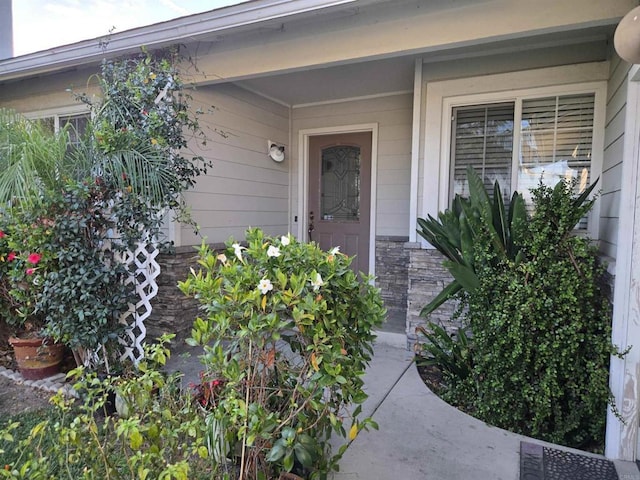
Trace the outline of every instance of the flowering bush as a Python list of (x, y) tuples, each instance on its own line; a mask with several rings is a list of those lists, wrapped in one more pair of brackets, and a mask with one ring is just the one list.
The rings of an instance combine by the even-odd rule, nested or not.
[(44, 325), (44, 315), (37, 311), (37, 302), (42, 292), (44, 281), (48, 273), (56, 268), (56, 257), (47, 247), (53, 232), (52, 228), (53, 222), (45, 213), (43, 208), (21, 209), (16, 207), (0, 212), (0, 314), (16, 333), (36, 332)]
[(24, 327), (28, 319), (37, 328), (45, 326), (43, 333), (71, 347), (78, 362), (87, 365), (95, 352), (104, 346), (115, 345), (124, 327), (118, 320), (123, 311), (135, 308), (135, 283), (122, 281), (135, 274), (118, 262), (118, 250), (133, 249), (141, 242), (162, 243), (162, 225), (169, 210), (183, 218), (186, 214), (182, 192), (195, 184), (195, 177), (206, 171), (207, 161), (196, 155), (188, 155), (187, 135), (198, 136), (202, 133), (188, 107), (188, 96), (179, 74), (180, 59), (176, 50), (168, 50), (104, 61), (97, 79), (101, 95), (76, 94), (76, 99), (86, 103), (89, 111), (85, 130), (75, 132), (73, 145), (69, 143), (68, 126), (55, 133), (10, 111), (0, 109), (0, 147), (5, 155), (0, 155), (0, 205), (18, 205), (0, 219), (4, 240), (0, 246), (0, 314), (13, 325)]
[(247, 231), (245, 247), (230, 239), (224, 253), (216, 254), (203, 245), (200, 251), (200, 269), (179, 285), (183, 292), (198, 299), (206, 316), (195, 321), (190, 344), (206, 345), (203, 361), (206, 368), (205, 378), (219, 380), (213, 391), (216, 402), (205, 402), (216, 425), (225, 426), (216, 430), (222, 438), (212, 439), (212, 444), (228, 444), (227, 454), (238, 453), (242, 479), (275, 478), (284, 470), (319, 479), (333, 469), (347, 445), (343, 445), (333, 457), (327, 440), (332, 433), (353, 440), (361, 429), (376, 425), (371, 419), (359, 419), (361, 407), (349, 412), (346, 405), (362, 403), (367, 397), (363, 390), (362, 374), (370, 358), (374, 336), (372, 329), (382, 322), (385, 314), (379, 291), (372, 286), (368, 277), (359, 279), (350, 267), (351, 260), (336, 248), (328, 252), (321, 251), (316, 244), (301, 243), (289, 235), (276, 238), (265, 237), (262, 231), (255, 229)]
[(100, 171), (99, 181), (107, 184), (112, 191), (109, 200), (109, 208), (117, 220), (118, 234), (130, 247), (145, 237), (161, 239), (164, 214), (169, 208), (184, 222), (191, 222), (182, 193), (195, 185), (195, 178), (206, 171), (210, 163), (190, 150), (187, 140), (192, 137), (206, 144), (206, 139), (196, 120), (199, 113), (193, 114), (189, 109), (190, 95), (180, 76), (180, 55), (175, 48), (150, 53), (143, 48), (141, 54), (103, 61), (98, 79), (101, 91), (99, 101), (87, 94), (77, 94), (75, 98), (87, 104), (92, 113), (89, 155), (94, 156), (92, 173)]
[(87, 354), (103, 346), (116, 347), (118, 337), (124, 327), (119, 321), (120, 317), (129, 307), (135, 293), (135, 285), (124, 281), (130, 273), (124, 264), (117, 260), (117, 254), (124, 248), (119, 243), (110, 241), (110, 234), (115, 228), (115, 220), (102, 208), (98, 208), (109, 193), (105, 185), (86, 182), (69, 182), (61, 193), (52, 193), (49, 197), (49, 212), (54, 220), (51, 227), (52, 234), (45, 245), (56, 259), (56, 270), (48, 272), (43, 284), (36, 310), (45, 316), (46, 323), (45, 334), (71, 348), (79, 365), (86, 365), (88, 361)]

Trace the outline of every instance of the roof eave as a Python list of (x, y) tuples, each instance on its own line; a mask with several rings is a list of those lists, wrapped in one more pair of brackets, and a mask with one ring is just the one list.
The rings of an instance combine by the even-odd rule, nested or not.
[(251, 29), (259, 24), (273, 20), (300, 15), (319, 10), (350, 3), (357, 0), (259, 0), (238, 5), (184, 17), (169, 21), (129, 30), (102, 38), (102, 42), (107, 42), (106, 48), (102, 48), (100, 37), (0, 61), (0, 82), (48, 73), (98, 62), (104, 58), (135, 52), (143, 45), (152, 48), (159, 48), (178, 43), (184, 43), (212, 33), (234, 31), (245, 28)]

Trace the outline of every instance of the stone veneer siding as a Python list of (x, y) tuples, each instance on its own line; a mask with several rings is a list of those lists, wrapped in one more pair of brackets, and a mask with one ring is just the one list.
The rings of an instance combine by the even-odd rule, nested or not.
[(376, 236), (375, 257), (376, 286), (381, 289), (381, 294), (387, 309), (400, 310), (404, 311), (407, 307), (408, 275), (409, 253), (404, 247), (409, 237)]
[[(419, 339), (416, 333), (416, 327), (426, 324), (426, 319), (420, 316), (420, 311), (441, 292), (444, 287), (452, 281), (452, 277), (442, 264), (444, 256), (434, 249), (422, 249), (419, 243), (407, 243), (406, 248), (409, 254), (407, 312), (407, 338), (410, 346), (416, 343)], [(440, 307), (430, 315), (429, 321), (443, 325), (448, 331), (453, 332), (460, 325), (452, 320), (455, 307), (454, 303), (450, 301)]]
[(178, 339), (183, 339), (188, 337), (198, 312), (198, 303), (194, 300), (186, 297), (177, 287), (178, 282), (186, 279), (192, 267), (197, 268), (197, 251), (192, 247), (178, 247), (175, 253), (167, 253), (159, 255), (158, 260), (161, 269), (161, 273), (157, 279), (158, 285), (158, 294), (152, 301), (152, 314), (146, 322), (147, 338), (152, 340), (164, 333), (175, 333)]
[[(443, 257), (436, 249), (422, 249), (419, 243), (408, 243), (405, 237), (387, 237), (377, 236), (376, 241), (376, 284), (380, 289), (386, 308), (398, 312), (406, 313), (407, 335), (408, 345), (412, 347), (419, 339), (415, 332), (417, 327), (426, 323), (426, 319), (419, 315), (421, 309), (434, 298), (453, 279), (442, 265)], [(176, 333), (181, 340), (189, 335), (193, 322), (198, 314), (198, 305), (196, 301), (185, 297), (177, 287), (178, 282), (187, 278), (191, 267), (197, 268), (197, 255), (193, 247), (180, 247), (175, 253), (160, 255), (158, 260), (161, 267), (161, 274), (158, 278), (159, 293), (152, 303), (154, 310), (146, 325), (148, 339), (153, 339), (163, 333)], [(454, 332), (460, 325), (452, 320), (455, 304), (448, 302), (431, 314), (429, 320), (443, 325), (449, 331)], [(611, 267), (603, 280), (612, 301), (614, 278)], [(212, 248), (224, 248), (217, 245)]]

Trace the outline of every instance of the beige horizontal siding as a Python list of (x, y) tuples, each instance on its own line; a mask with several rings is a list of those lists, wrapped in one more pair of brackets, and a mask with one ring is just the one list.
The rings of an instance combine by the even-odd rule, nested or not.
[(40, 77), (22, 80), (18, 82), (11, 82), (0, 86), (0, 107), (13, 109), (22, 113), (34, 113), (39, 111), (55, 109), (63, 109), (67, 107), (76, 107), (80, 104), (75, 98), (72, 92), (79, 94), (86, 93), (93, 95), (99, 92), (95, 75), (97, 69), (83, 69), (78, 71), (66, 72), (44, 78)]
[(199, 87), (193, 94), (192, 107), (203, 112), (199, 120), (200, 126), (208, 137), (206, 145), (199, 145), (194, 138), (190, 143), (192, 150), (213, 163), (207, 174), (198, 178), (195, 187), (185, 195), (192, 217), (200, 229), (197, 236), (189, 225), (183, 226), (180, 233), (180, 245), (197, 245), (204, 238), (211, 243), (224, 242), (230, 235), (241, 241), (248, 227), (262, 227), (269, 234), (279, 234), (288, 232), (289, 202), (289, 159), (280, 164), (273, 162), (267, 155), (267, 141), (271, 140), (285, 146), (289, 158), (289, 126), (288, 108), (232, 85), (217, 85), (208, 87)]
[(600, 248), (603, 253), (612, 258), (616, 258), (620, 210), (620, 199), (622, 180), (622, 169), (627, 93), (627, 76), (631, 65), (623, 61), (613, 52), (610, 64), (610, 76), (608, 81), (603, 166), (602, 178), (599, 186), (601, 193), (601, 203), (599, 237)]

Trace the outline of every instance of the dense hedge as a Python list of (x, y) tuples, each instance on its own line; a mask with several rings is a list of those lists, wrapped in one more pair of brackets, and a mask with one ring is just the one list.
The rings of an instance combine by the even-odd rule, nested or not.
[(448, 399), (469, 409), (479, 418), (497, 426), (556, 443), (585, 448), (603, 444), (607, 405), (611, 400), (608, 384), (609, 355), (617, 352), (611, 344), (610, 305), (603, 284), (604, 266), (599, 263), (597, 251), (588, 238), (575, 234), (574, 228), (592, 207), (592, 201), (575, 198), (572, 183), (561, 182), (554, 189), (541, 185), (533, 191), (534, 212), (521, 235), (520, 251), (517, 256), (506, 257), (495, 244), (490, 218), (480, 214), (471, 249), (477, 285), (457, 294), (463, 306), (460, 316), (464, 326), (472, 333), (469, 341), (473, 362), (470, 374), (462, 381), (451, 381), (445, 395)]

